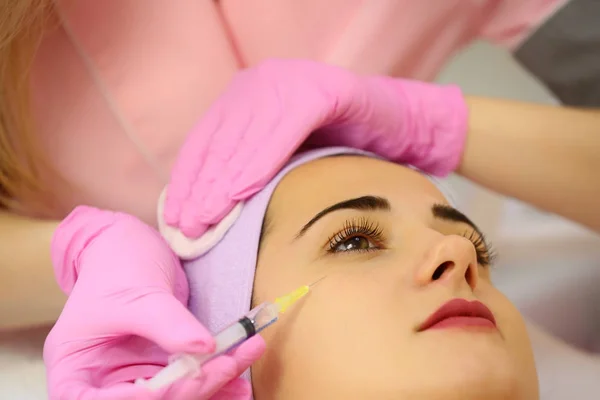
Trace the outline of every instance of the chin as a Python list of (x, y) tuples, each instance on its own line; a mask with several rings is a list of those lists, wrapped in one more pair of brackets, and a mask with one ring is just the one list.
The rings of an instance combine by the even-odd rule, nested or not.
[(408, 396), (407, 398), (439, 400), (475, 400), (484, 399), (491, 400), (500, 399), (523, 400), (538, 400), (537, 381), (533, 360), (529, 360), (525, 355), (510, 346), (503, 340), (491, 340), (473, 335), (469, 341), (469, 346), (462, 345), (462, 340), (469, 336), (459, 339), (457, 344), (456, 338), (439, 338), (436, 344), (430, 347), (427, 356), (423, 355), (418, 375), (422, 377), (417, 383), (415, 394), (429, 382), (431, 392), (421, 396)]
[(455, 364), (455, 368), (447, 372), (446, 378), (443, 382), (447, 393), (453, 394), (444, 398), (448, 399), (477, 400), (482, 399), (493, 400), (500, 399), (523, 400), (538, 400), (537, 385), (537, 377), (535, 373), (523, 368), (519, 364), (519, 357), (511, 357), (506, 352), (498, 351), (494, 356), (493, 351), (485, 357), (477, 357), (477, 354), (466, 354)]
[(439, 373), (430, 375), (429, 379), (420, 382), (413, 387), (398, 391), (399, 395), (395, 399), (434, 400), (537, 400), (537, 393), (530, 390), (528, 385), (520, 378), (516, 372), (499, 370), (492, 373), (473, 373), (469, 371), (461, 371), (457, 369), (449, 372), (444, 376), (440, 376)]

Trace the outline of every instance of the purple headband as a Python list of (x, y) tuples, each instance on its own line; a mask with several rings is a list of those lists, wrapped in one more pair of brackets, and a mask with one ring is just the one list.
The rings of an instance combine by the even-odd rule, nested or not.
[[(265, 188), (247, 201), (235, 212), (237, 217), (202, 255), (184, 264), (190, 287), (189, 309), (213, 334), (239, 318), (243, 314), (250, 310), (259, 241), (264, 217), (273, 192), (281, 180), (292, 170), (303, 164), (318, 159), (336, 155), (361, 155), (376, 158), (380, 158), (371, 153), (349, 148), (339, 147), (309, 151), (295, 156), (279, 174), (269, 182)], [(434, 178), (429, 177), (448, 199), (451, 200), (442, 184)], [(249, 378), (249, 370), (244, 375)]]

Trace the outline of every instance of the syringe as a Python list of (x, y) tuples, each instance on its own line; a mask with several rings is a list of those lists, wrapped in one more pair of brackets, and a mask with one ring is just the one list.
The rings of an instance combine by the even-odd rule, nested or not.
[(273, 302), (265, 302), (252, 309), (238, 320), (215, 335), (216, 348), (214, 353), (201, 355), (187, 354), (180, 356), (160, 371), (150, 380), (138, 379), (135, 383), (143, 385), (152, 390), (157, 390), (173, 383), (181, 379), (196, 375), (199, 371), (201, 366), (212, 359), (230, 351), (277, 321), (280, 313), (285, 313), (288, 308), (307, 294), (313, 286), (326, 277), (323, 277), (309, 285), (302, 286), (288, 294), (278, 298)]

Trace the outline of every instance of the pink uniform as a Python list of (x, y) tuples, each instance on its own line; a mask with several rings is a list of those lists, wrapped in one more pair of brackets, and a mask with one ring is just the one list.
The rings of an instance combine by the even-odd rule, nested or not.
[(486, 38), (514, 52), (541, 25), (566, 4), (567, 0), (328, 0), (259, 0), (247, 1), (233, 0), (213, 1), (191, 0), (76, 0), (63, 3), (61, 10), (66, 24), (49, 32), (40, 49), (34, 68), (34, 109), (42, 142), (61, 173), (71, 183), (71, 190), (61, 193), (64, 206), (54, 217), (62, 218), (76, 205), (83, 204), (131, 213), (152, 224), (156, 224), (157, 198), (168, 180), (169, 173), (186, 134), (237, 71), (268, 58), (306, 58), (347, 67), (356, 71), (431, 80), (455, 53), (476, 38)]

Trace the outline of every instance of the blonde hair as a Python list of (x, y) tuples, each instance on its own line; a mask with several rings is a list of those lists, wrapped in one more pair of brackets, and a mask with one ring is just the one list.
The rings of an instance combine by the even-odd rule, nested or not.
[(34, 125), (30, 101), (30, 72), (35, 54), (50, 19), (54, 14), (54, 0), (0, 0), (0, 208), (17, 209), (20, 202), (25, 202), (42, 214), (49, 212), (55, 206), (53, 196), (40, 177), (40, 171), (44, 170), (44, 177), (52, 171), (34, 136)]

